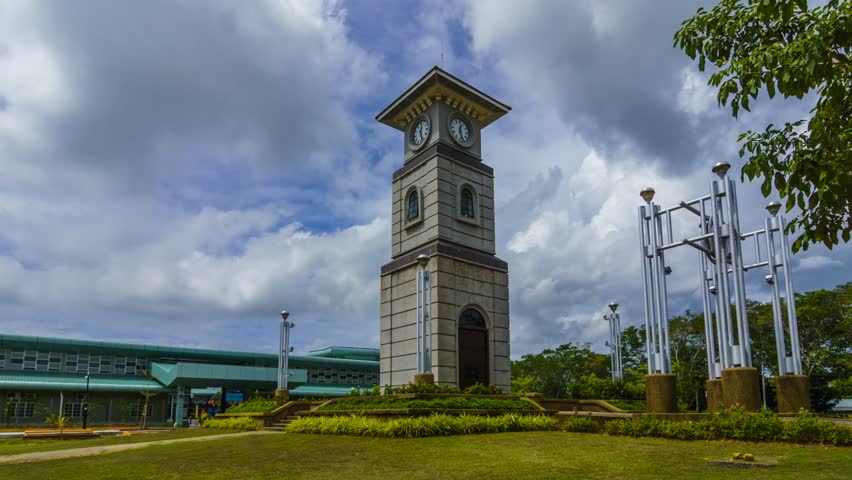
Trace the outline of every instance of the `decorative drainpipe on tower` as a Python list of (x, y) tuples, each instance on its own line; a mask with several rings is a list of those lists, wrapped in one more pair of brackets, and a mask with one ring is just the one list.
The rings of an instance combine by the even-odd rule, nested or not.
[(427, 268), (430, 258), (427, 254), (421, 254), (416, 258), (420, 268), (417, 273), (417, 301), (416, 310), (417, 322), (416, 326), (417, 346), (417, 371), (414, 384), (434, 384), (434, 377), (432, 370), (432, 324), (431, 305), (432, 301), (431, 292), (431, 273)]

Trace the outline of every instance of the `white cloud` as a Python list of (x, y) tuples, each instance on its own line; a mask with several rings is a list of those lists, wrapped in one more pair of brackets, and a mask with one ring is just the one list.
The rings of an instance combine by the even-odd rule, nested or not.
[(715, 91), (706, 83), (706, 78), (694, 69), (694, 67), (685, 67), (681, 72), (681, 88), (677, 95), (677, 106), (682, 111), (694, 115), (700, 115), (715, 110), (717, 103)]
[(800, 258), (795, 270), (817, 270), (832, 266), (839, 266), (843, 264), (841, 261), (821, 255), (810, 255)]

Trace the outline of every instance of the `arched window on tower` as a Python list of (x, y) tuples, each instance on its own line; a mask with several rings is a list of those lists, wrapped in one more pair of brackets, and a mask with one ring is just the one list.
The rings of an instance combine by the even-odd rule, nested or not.
[(473, 219), (475, 218), (474, 200), (474, 195), (472, 191), (469, 187), (464, 187), (461, 191), (461, 215), (468, 218)]
[(412, 189), (409, 194), (407, 200), (407, 211), (406, 218), (408, 222), (415, 220), (419, 215), (419, 203), (418, 194), (416, 189)]

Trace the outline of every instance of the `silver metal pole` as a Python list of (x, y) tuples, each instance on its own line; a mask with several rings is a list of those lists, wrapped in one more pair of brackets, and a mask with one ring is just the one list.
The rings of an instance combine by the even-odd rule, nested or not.
[(773, 317), (776, 345), (778, 365), (778, 375), (781, 376), (787, 374), (786, 361), (786, 346), (780, 302), (780, 296), (779, 292), (776, 260), (774, 235), (772, 231), (774, 221), (766, 217), (765, 221), (767, 254), (769, 263), (769, 275), (767, 280), (770, 284)]
[(786, 303), (788, 315), (788, 323), (790, 334), (791, 351), (793, 360), (793, 373), (797, 375), (802, 375), (801, 349), (799, 336), (794, 291), (792, 277), (792, 270), (790, 262), (790, 250), (786, 236), (786, 223), (784, 217), (780, 215), (778, 216), (779, 226), (779, 233), (782, 252), (783, 268), (785, 279), (785, 290), (787, 299)]
[(736, 314), (742, 365), (746, 367), (752, 367), (749, 326), (746, 303), (745, 287), (740, 232), (735, 186), (734, 182), (726, 177), (726, 201), (729, 213), (729, 237), (730, 241), (735, 293)]
[[(667, 301), (667, 276), (666, 272), (665, 257), (663, 252), (659, 252), (658, 260), (659, 270), (662, 274), (659, 278), (660, 286), (660, 296), (661, 300), (660, 321), (662, 337), (661, 338), (661, 347), (660, 349), (663, 354), (663, 360), (666, 370), (664, 373), (672, 373), (671, 356)], [(657, 228), (660, 240), (664, 237), (661, 216), (657, 216)], [(671, 226), (671, 220), (669, 216), (669, 229)], [(671, 237), (671, 230), (668, 235)]]
[(722, 369), (728, 368), (734, 364), (730, 356), (733, 341), (730, 329), (730, 298), (727, 286), (727, 257), (722, 238), (723, 230), (721, 206), (717, 181), (711, 181), (711, 212), (713, 224), (713, 239), (716, 256), (715, 263), (717, 298), (717, 325), (724, 340), (720, 345), (720, 354), (722, 358)]
[(653, 374), (653, 365), (651, 345), (652, 336), (650, 327), (652, 314), (652, 306), (650, 298), (651, 293), (650, 288), (647, 249), (646, 251), (645, 206), (640, 206), (638, 210), (640, 233), (640, 249), (642, 272), (645, 314), (646, 352), (646, 357), (648, 365), (648, 372)]
[(620, 379), (623, 378), (623, 360), (622, 353), (621, 336), (620, 315), (616, 313), (615, 315), (616, 331), (616, 336), (615, 341), (616, 346), (618, 378)]
[[(719, 370), (726, 368), (727, 354), (725, 347), (725, 340), (724, 331), (722, 324), (724, 317), (721, 312), (721, 303), (719, 289), (718, 271), (717, 267), (719, 250), (717, 249), (715, 263), (711, 266), (709, 257), (705, 255), (705, 259), (704, 263), (705, 269), (705, 277), (709, 283), (706, 290), (713, 295), (712, 305), (715, 309), (716, 314), (714, 322), (711, 314), (711, 328), (715, 322), (715, 334), (716, 334)], [(704, 233), (711, 233), (708, 218), (706, 205), (703, 200), (700, 205), (700, 210), (702, 221), (702, 229)], [(713, 364), (713, 378), (719, 378), (720, 372), (718, 372)], [(717, 242), (715, 242), (715, 232), (711, 238), (714, 243), (714, 248), (719, 248)], [(715, 201), (711, 191), (711, 202)], [(710, 291), (711, 285), (716, 290)]]

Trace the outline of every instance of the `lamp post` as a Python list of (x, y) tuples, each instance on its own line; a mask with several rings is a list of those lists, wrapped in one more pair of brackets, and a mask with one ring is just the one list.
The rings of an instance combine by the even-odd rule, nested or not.
[(85, 429), (87, 428), (88, 413), (89, 407), (89, 395), (90, 377), (90, 373), (88, 370), (85, 376), (86, 382), (86, 392), (83, 405), (82, 412), (83, 419), (82, 428)]
[(612, 302), (607, 306), (612, 310), (610, 314), (604, 315), (604, 319), (608, 321), (610, 329), (610, 339), (608, 343), (611, 348), (611, 372), (613, 381), (623, 378), (621, 347), (620, 337), (621, 335), (620, 317), (616, 312), (619, 304)]
[(278, 361), (278, 370), (277, 389), (274, 396), (282, 398), (285, 402), (288, 398), (289, 356), (290, 351), (289, 340), (289, 329), (295, 326), (293, 322), (288, 322), (289, 314), (286, 310), (282, 310), (281, 315), (280, 337)]

